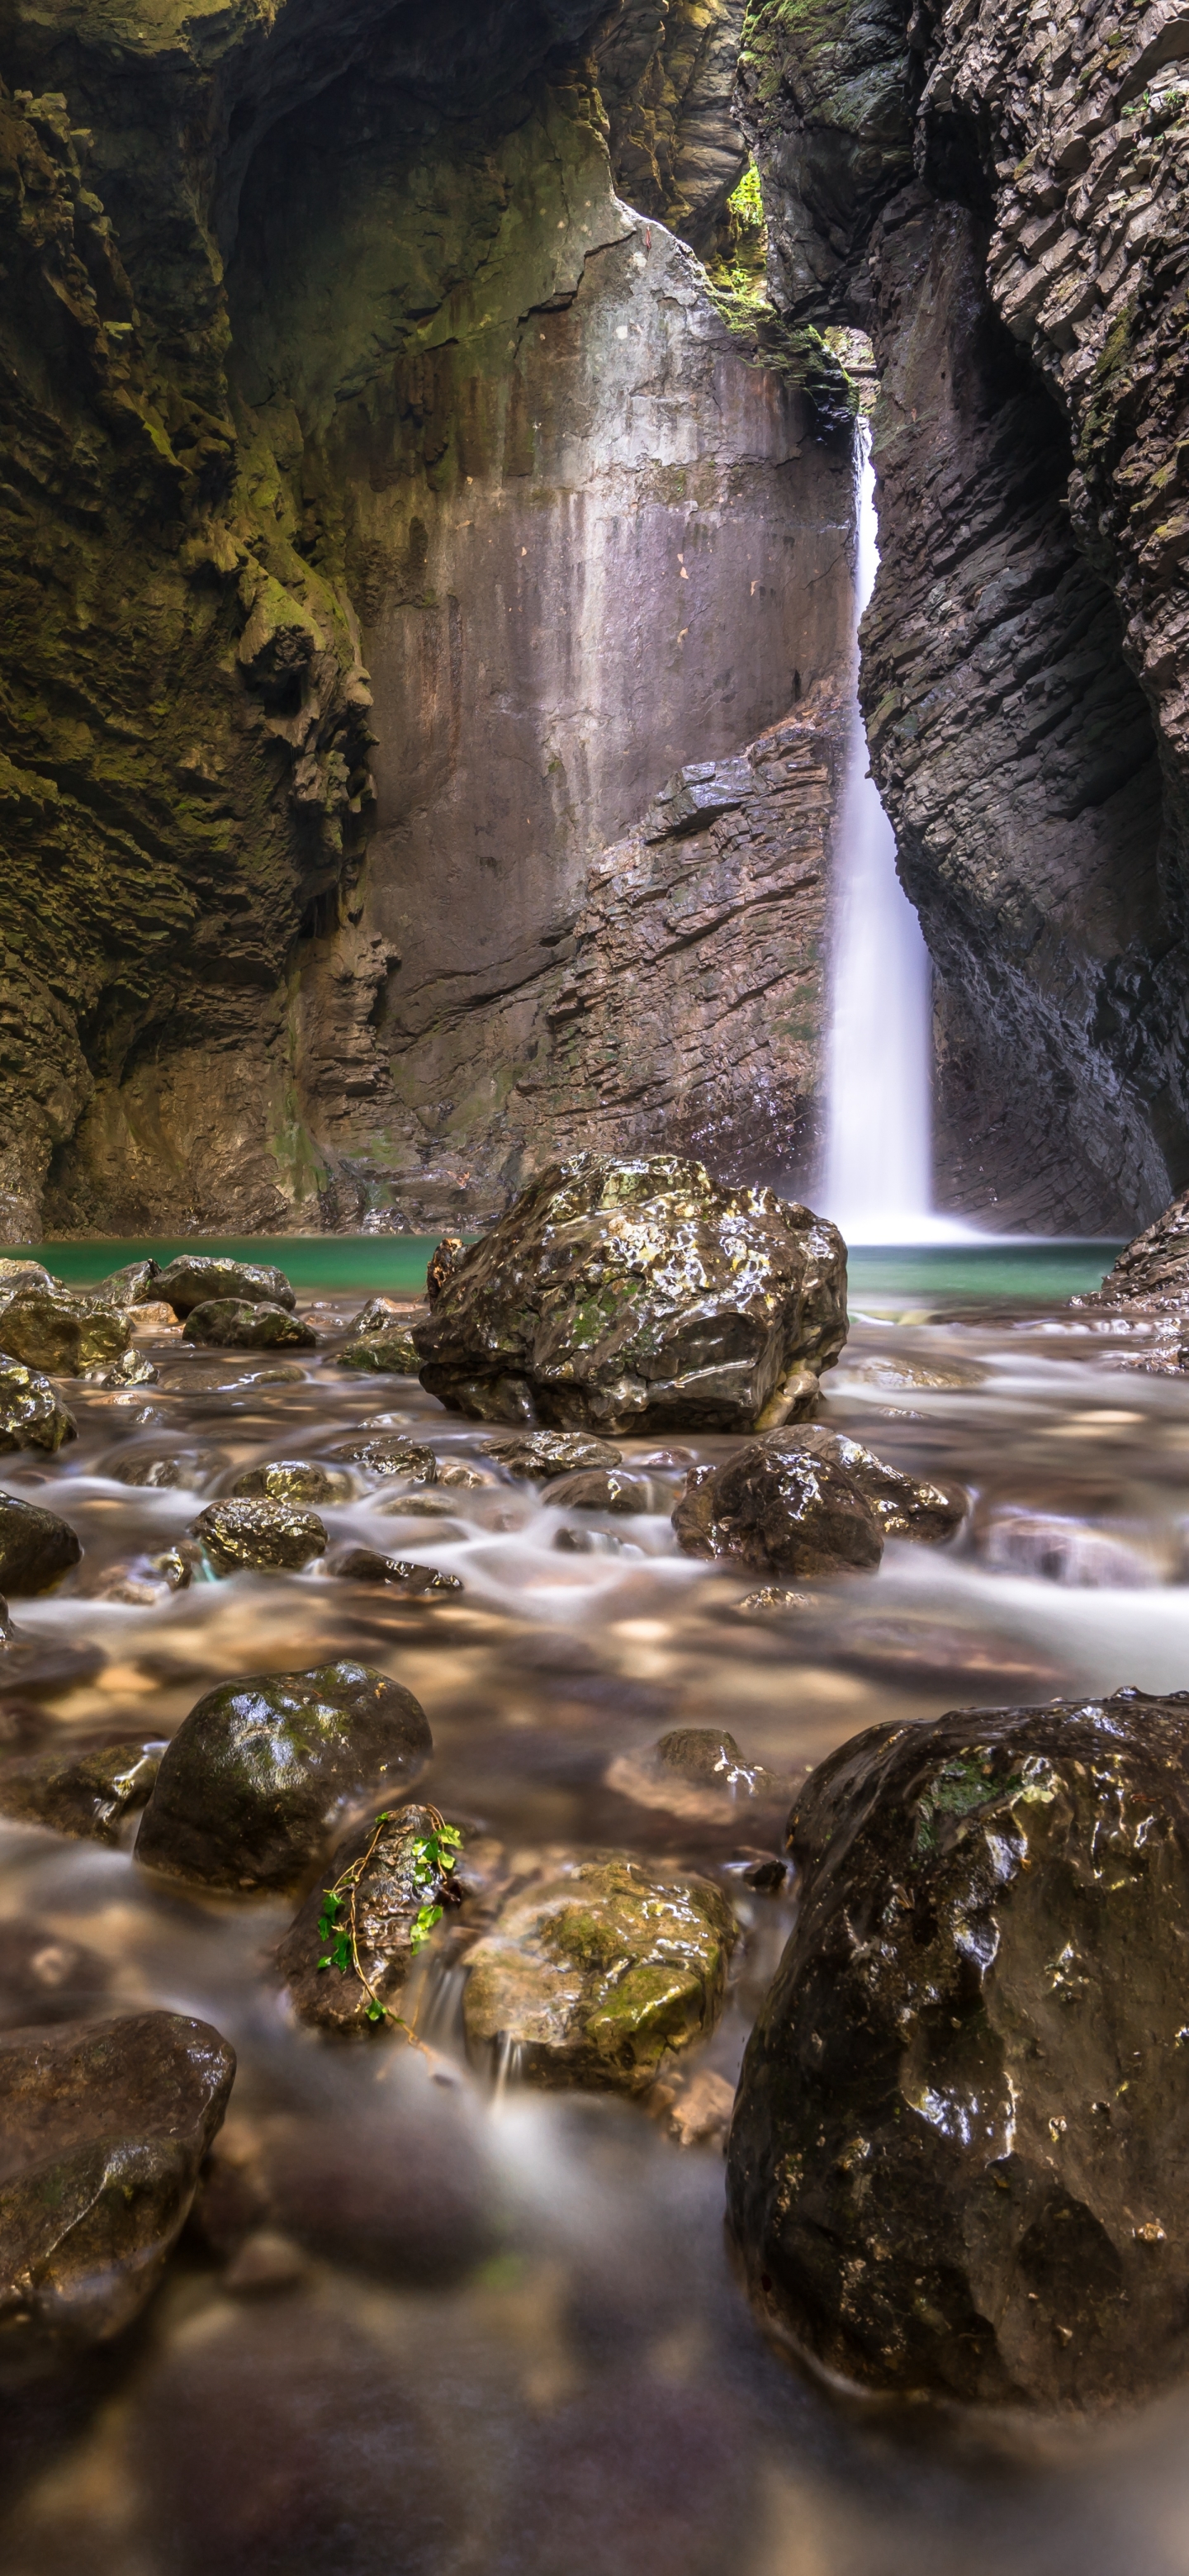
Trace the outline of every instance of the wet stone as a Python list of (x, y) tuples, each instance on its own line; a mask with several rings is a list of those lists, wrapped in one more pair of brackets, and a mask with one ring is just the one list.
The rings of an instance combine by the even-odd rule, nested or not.
[(79, 2020), (103, 2007), (110, 1984), (109, 1965), (99, 1954), (46, 1923), (22, 1917), (0, 1923), (0, 2031)]
[(326, 1528), (315, 1512), (301, 1510), (279, 1501), (232, 1500), (208, 1505), (192, 1526), (192, 1534), (203, 1543), (217, 1571), (227, 1575), (241, 1570), (298, 1571), (324, 1553), (328, 1543)]
[(622, 1465), (622, 1452), (611, 1443), (577, 1433), (537, 1431), (486, 1442), (485, 1451), (503, 1470), (517, 1479), (546, 1481), (573, 1472), (614, 1468)]
[(438, 1466), (434, 1452), (424, 1445), (397, 1434), (365, 1433), (337, 1443), (332, 1453), (335, 1459), (357, 1465), (367, 1473), (377, 1477), (403, 1477), (414, 1483), (433, 1483), (437, 1480)]
[(0, 1451), (38, 1450), (52, 1455), (67, 1441), (77, 1437), (77, 1425), (47, 1377), (16, 1360), (0, 1356)]
[(158, 1373), (155, 1365), (145, 1353), (129, 1348), (111, 1365), (98, 1372), (89, 1370), (85, 1373), (88, 1379), (108, 1391), (116, 1391), (122, 1388), (156, 1383)]
[(671, 1490), (654, 1479), (619, 1468), (581, 1472), (564, 1476), (547, 1486), (542, 1496), (543, 1502), (550, 1507), (596, 1511), (618, 1514), (651, 1514), (663, 1512), (671, 1506)]
[(0, 1762), (0, 1814), (22, 1821), (36, 1823), (72, 1837), (118, 1844), (123, 1821), (148, 1801), (165, 1747), (165, 1740), (129, 1738), (79, 1752), (34, 1754)]
[(18, 1288), (7, 1298), (0, 1291), (0, 1351), (31, 1369), (76, 1376), (95, 1369), (108, 1368), (121, 1359), (130, 1345), (131, 1328), (124, 1313), (91, 1296), (75, 1296), (63, 1289), (43, 1290), (35, 1286)]
[(363, 1372), (417, 1377), (419, 1362), (408, 1326), (383, 1299), (369, 1301), (354, 1321), (349, 1339), (334, 1356), (336, 1365)]
[(194, 1309), (210, 1301), (268, 1303), (291, 1311), (297, 1301), (291, 1285), (282, 1270), (270, 1265), (247, 1264), (211, 1256), (181, 1256), (160, 1271), (153, 1284), (154, 1298), (166, 1301), (180, 1319), (188, 1316)]
[(5, 1595), (30, 1596), (45, 1591), (82, 1558), (82, 1547), (75, 1532), (55, 1513), (0, 1491), (0, 1589)]
[(1189, 1700), (1124, 1691), (1105, 1701), (952, 1713), (932, 1723), (874, 1727), (839, 1749), (815, 1771), (790, 1820), (787, 1844), (801, 1878), (798, 1920), (748, 2046), (730, 2141), (729, 2208), (753, 2296), (768, 2322), (836, 2374), (874, 2390), (1013, 2406), (1092, 2408), (1140, 2399), (1188, 2370), (1189, 2217), (1181, 2184), (1189, 2092), (1181, 1954), (1189, 1908)]
[(191, 1345), (250, 1350), (281, 1348), (317, 1347), (321, 1338), (314, 1328), (277, 1302), (226, 1298), (209, 1300), (190, 1309), (183, 1328), (183, 1341)]
[(846, 1337), (845, 1248), (835, 1228), (767, 1189), (728, 1190), (696, 1162), (661, 1156), (621, 1162), (583, 1154), (544, 1172), (444, 1282), (427, 1318), (413, 1327), (424, 1386), (449, 1406), (481, 1420), (609, 1433), (685, 1427), (741, 1431), (812, 1409), (821, 1371), (835, 1361)]
[(333, 1504), (350, 1501), (353, 1490), (352, 1479), (343, 1472), (326, 1468), (316, 1461), (278, 1460), (246, 1469), (235, 1480), (230, 1489), (231, 1498)]
[(369, 1821), (337, 1848), (318, 1886), (309, 1895), (278, 1950), (277, 1963), (299, 2020), (334, 2031), (381, 2030), (388, 2007), (396, 2008), (413, 1965), (433, 1930), (427, 1917), (454, 1901), (450, 1870), (436, 1867), (437, 1833), (442, 1821), (434, 1809), (411, 1804)]
[(874, 1569), (882, 1559), (884, 1535), (866, 1498), (841, 1466), (799, 1450), (781, 1452), (758, 1440), (745, 1446), (723, 1469), (698, 1468), (689, 1472), (685, 1492), (672, 1513), (673, 1525), (682, 1548), (695, 1556), (733, 1560), (755, 1573), (799, 1576)]
[(413, 1694), (369, 1667), (345, 1660), (304, 1673), (254, 1676), (229, 1682), (206, 1694), (187, 1716), (164, 1756), (137, 1840), (136, 1857), (156, 1870), (197, 1883), (231, 1889), (292, 1888), (322, 1861), (348, 1810), (369, 1795), (395, 1794), (416, 1778), (433, 1748), (429, 1725)]
[(464, 1256), (466, 1248), (461, 1238), (446, 1236), (439, 1241), (431, 1255), (426, 1274), (426, 1294), (431, 1305), (436, 1302), (443, 1289), (455, 1274)]
[(331, 1560), (329, 1571), (336, 1576), (371, 1584), (396, 1585), (408, 1593), (459, 1594), (465, 1589), (461, 1578), (411, 1561), (400, 1559), (360, 1546), (342, 1551)]
[(465, 2031), (472, 2052), (491, 2051), (529, 2082), (637, 2092), (646, 2089), (667, 2057), (710, 2035), (721, 2007), (736, 1926), (727, 1899), (707, 1881), (659, 1878), (628, 1853), (606, 1853), (566, 1864), (509, 1897), (494, 1927), (472, 1950), (464, 2000)]
[(117, 1308), (135, 1307), (158, 1301), (161, 1293), (158, 1284), (161, 1275), (159, 1265), (151, 1258), (145, 1258), (124, 1266), (101, 1280), (93, 1292), (96, 1298)]
[(715, 1729), (679, 1728), (661, 1737), (647, 1758), (649, 1766), (658, 1777), (676, 1777), (697, 1786), (717, 1789), (728, 1793), (750, 1795), (766, 1776), (761, 1766), (747, 1764), (733, 1734)]
[(129, 2325), (151, 2296), (189, 2210), (202, 2160), (223, 2117), (235, 2069), (234, 2053), (209, 2024), (166, 2012), (148, 2012), (7, 2035), (0, 2040), (0, 2373), (22, 2375), (82, 2345), (108, 2340)]

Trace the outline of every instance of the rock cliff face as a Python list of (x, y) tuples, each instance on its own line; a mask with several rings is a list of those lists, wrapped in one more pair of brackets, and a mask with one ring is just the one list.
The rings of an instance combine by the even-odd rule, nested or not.
[[(742, 0), (450, 0), (430, 14), (415, 0), (289, 0), (154, 11), (14, 0), (0, 39), (0, 442), (2, 965), (0, 1231), (351, 1224), (493, 1210), (524, 1174), (532, 1118), (592, 1119), (599, 1143), (735, 1136), (757, 1079), (772, 1110), (756, 1151), (785, 1165), (811, 1127), (823, 844), (836, 735), (831, 684), (847, 659), (849, 486), (846, 462), (815, 444), (802, 398), (742, 362), (681, 239), (709, 242), (744, 153), (728, 99)], [(678, 771), (732, 766), (714, 819), (672, 835), (639, 820)], [(627, 989), (648, 998), (648, 1069), (619, 1076)], [(591, 972), (604, 921), (625, 962), (622, 988)], [(665, 948), (697, 963), (661, 989)]]
[(1011, 0), (978, 18), (962, 6), (788, 11), (771, 0), (751, 8), (744, 44), (744, 120), (756, 140), (771, 201), (773, 285), (788, 312), (843, 315), (872, 331), (883, 374), (875, 425), (883, 568), (864, 630), (863, 692), (876, 774), (898, 834), (902, 870), (937, 960), (941, 1178), (952, 1204), (1036, 1223), (1097, 1228), (1146, 1220), (1189, 1175), (1185, 1007), (1187, 529), (1180, 493), (1186, 319), (1184, 217), (1189, 131), (1178, 67), (1189, 53), (1189, 20), (1158, 6), (1115, 17), (1059, 6), (1042, 19)]

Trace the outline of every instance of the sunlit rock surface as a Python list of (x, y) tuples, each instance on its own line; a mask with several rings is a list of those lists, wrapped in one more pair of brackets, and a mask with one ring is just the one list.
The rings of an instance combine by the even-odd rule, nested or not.
[(833, 2372), (868, 2389), (1051, 2408), (1090, 2407), (1138, 2398), (1186, 2371), (1189, 2237), (1179, 2182), (1189, 2090), (1181, 1961), (1189, 1896), (1189, 1700), (1124, 1691), (1107, 1700), (1034, 1709), (958, 1711), (930, 1724), (877, 1726), (834, 1752), (816, 1771), (789, 1821), (788, 1846), (800, 1874), (800, 1915), (747, 2051), (730, 2138), (729, 2207), (754, 2300), (771, 2325)]

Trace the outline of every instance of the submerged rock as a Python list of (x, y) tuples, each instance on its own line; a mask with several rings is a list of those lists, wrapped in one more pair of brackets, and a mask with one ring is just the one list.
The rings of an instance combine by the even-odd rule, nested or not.
[(420, 1363), (409, 1330), (383, 1299), (369, 1301), (356, 1319), (349, 1339), (334, 1356), (337, 1365), (371, 1373), (386, 1373), (415, 1377)]
[(0, 1590), (6, 1595), (31, 1596), (46, 1590), (82, 1557), (81, 1543), (73, 1529), (55, 1513), (0, 1490)]
[(731, 1559), (760, 1574), (806, 1576), (838, 1570), (867, 1570), (878, 1564), (888, 1535), (933, 1542), (953, 1536), (963, 1517), (964, 1501), (886, 1465), (857, 1443), (816, 1426), (775, 1431), (747, 1445), (720, 1469), (694, 1468), (672, 1516), (681, 1546), (694, 1555)]
[(724, 1188), (699, 1163), (661, 1156), (618, 1162), (583, 1154), (542, 1174), (491, 1232), (466, 1252), (414, 1333), (424, 1386), (452, 1408), (485, 1420), (609, 1431), (696, 1427), (742, 1430), (813, 1406), (820, 1372), (835, 1361), (846, 1337), (846, 1250), (835, 1228), (769, 1190)]
[(296, 1295), (283, 1271), (270, 1265), (247, 1264), (212, 1256), (181, 1256), (160, 1271), (153, 1283), (154, 1298), (167, 1302), (179, 1318), (185, 1319), (194, 1309), (210, 1301), (237, 1301), (251, 1304), (268, 1303), (292, 1311)]
[(0, 1295), (0, 1350), (31, 1369), (76, 1376), (92, 1369), (110, 1367), (124, 1356), (131, 1341), (131, 1328), (124, 1312), (95, 1297), (77, 1296), (56, 1287), (45, 1291), (36, 1286), (18, 1287), (11, 1296)]
[[(433, 1930), (429, 1915), (455, 1900), (450, 1869), (437, 1866), (439, 1816), (434, 1809), (412, 1804), (371, 1820), (337, 1848), (320, 1884), (310, 1893), (276, 1954), (297, 2017), (315, 2026), (344, 2031), (383, 2025), (387, 2007), (396, 2006), (413, 1964)], [(347, 1955), (353, 1935), (356, 1956)], [(334, 1931), (321, 1929), (333, 1920)]]
[(109, 2339), (129, 2324), (149, 2299), (187, 2216), (203, 2157), (222, 2120), (235, 2071), (235, 2054), (209, 2024), (167, 2012), (149, 2012), (0, 2037), (0, 2368), (23, 2372), (60, 2352)]
[(1189, 2370), (1189, 2217), (1181, 2184), (1189, 2091), (1182, 1956), (1189, 1905), (1189, 1696), (1159, 1700), (1126, 1690), (1105, 1701), (1000, 1711), (960, 1710), (932, 1723), (875, 1727), (831, 1755), (813, 1776), (789, 1822), (788, 1845), (802, 1877), (799, 1918), (747, 2050), (730, 2141), (729, 2205), (754, 2298), (769, 2322), (833, 2371), (872, 2389), (996, 2403), (1088, 2407), (1137, 2399)]
[(332, 1453), (336, 1459), (357, 1465), (370, 1475), (381, 1477), (402, 1477), (418, 1485), (437, 1481), (438, 1467), (434, 1451), (399, 1434), (377, 1434), (364, 1432), (350, 1439), (339, 1442)]
[(782, 1784), (761, 1765), (746, 1762), (734, 1736), (724, 1730), (687, 1727), (673, 1730), (644, 1751), (619, 1755), (608, 1768), (607, 1786), (646, 1805), (696, 1817), (711, 1817), (741, 1802), (777, 1799)]
[(473, 1949), (464, 1999), (465, 2030), (470, 2048), (511, 2052), (516, 2073), (532, 2082), (638, 2092), (650, 2085), (665, 2057), (710, 2034), (721, 2007), (736, 1925), (727, 1899), (707, 1881), (659, 1878), (628, 1853), (605, 1853), (565, 1865), (510, 1897), (493, 1929)]
[(0, 2031), (77, 2020), (100, 2008), (107, 1995), (111, 1980), (107, 1961), (88, 1947), (59, 1933), (53, 1926), (23, 1916), (0, 1923)]
[(325, 1552), (328, 1542), (326, 1529), (318, 1515), (279, 1501), (230, 1500), (209, 1505), (192, 1525), (192, 1534), (204, 1544), (218, 1573), (229, 1574), (240, 1570), (299, 1571)]
[(262, 1300), (254, 1302), (240, 1298), (215, 1298), (189, 1309), (182, 1338), (188, 1344), (232, 1349), (314, 1348), (321, 1338), (315, 1329), (279, 1303)]
[(333, 1504), (350, 1500), (353, 1490), (352, 1479), (344, 1472), (326, 1468), (317, 1462), (294, 1460), (273, 1461), (244, 1470), (235, 1480), (231, 1488), (231, 1498)]
[(0, 1814), (46, 1827), (69, 1836), (117, 1844), (124, 1819), (145, 1804), (152, 1790), (166, 1740), (129, 1738), (79, 1752), (26, 1755), (0, 1763)]
[(652, 1514), (664, 1511), (671, 1501), (671, 1489), (646, 1476), (618, 1468), (584, 1471), (564, 1476), (549, 1484), (541, 1499), (550, 1507), (598, 1511), (619, 1514)]
[(0, 1356), (0, 1451), (38, 1449), (53, 1455), (65, 1442), (77, 1436), (77, 1425), (46, 1376), (11, 1358)]
[(393, 1794), (417, 1777), (433, 1747), (429, 1726), (413, 1694), (369, 1667), (345, 1660), (305, 1672), (248, 1677), (221, 1685), (198, 1701), (167, 1749), (137, 1837), (136, 1858), (161, 1872), (214, 1887), (288, 1889), (320, 1862), (345, 1811), (369, 1794)]
[(330, 1571), (337, 1576), (359, 1581), (398, 1586), (410, 1594), (427, 1593), (447, 1594), (463, 1592), (462, 1578), (411, 1561), (403, 1560), (360, 1546), (345, 1550), (332, 1561)]
[(622, 1464), (622, 1451), (609, 1442), (581, 1434), (550, 1431), (534, 1431), (486, 1442), (484, 1452), (508, 1473), (519, 1480), (548, 1480), (573, 1472), (615, 1468)]

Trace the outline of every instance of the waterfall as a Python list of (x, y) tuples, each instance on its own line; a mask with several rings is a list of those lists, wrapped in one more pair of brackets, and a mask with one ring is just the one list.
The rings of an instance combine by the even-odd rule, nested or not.
[(856, 688), (837, 832), (826, 1069), (827, 1129), (823, 1196), (825, 1210), (851, 1241), (887, 1243), (953, 1239), (966, 1229), (932, 1214), (930, 962), (918, 919), (897, 877), (895, 838), (869, 770), (866, 735), (857, 694), (858, 624), (873, 589), (879, 559), (869, 425), (858, 423), (856, 466), (857, 542), (855, 597)]

